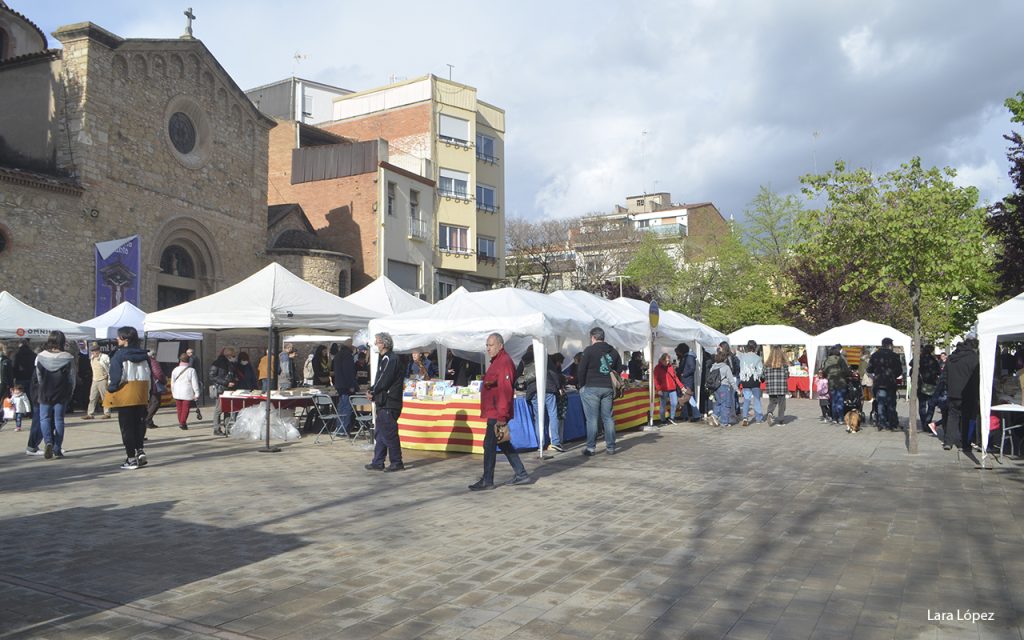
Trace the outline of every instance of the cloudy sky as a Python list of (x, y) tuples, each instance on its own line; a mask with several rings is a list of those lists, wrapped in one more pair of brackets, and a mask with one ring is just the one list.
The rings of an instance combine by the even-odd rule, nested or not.
[(259, 0), (150, 0), (7, 0), (49, 34), (59, 25), (89, 20), (124, 37), (177, 37), (184, 31), (183, 11), (190, 3), (197, 18), (194, 31), (244, 90), (294, 74), (356, 91), (384, 85), (393, 77), (412, 78), (431, 73), (453, 79), (478, 87), (480, 98), (507, 110), (506, 209), (509, 215), (537, 218), (606, 211), (629, 195), (668, 190), (676, 202), (714, 201), (726, 216), (741, 217), (761, 184), (781, 193), (798, 193), (800, 175), (829, 168), (838, 159), (882, 173), (919, 154), (927, 165), (954, 166), (960, 183), (978, 186), (984, 202), (1001, 199), (1010, 189), (1003, 136), (1012, 126), (1002, 101), (1024, 88), (1024, 3), (1014, 0), (956, 1), (775, 1), (651, 0), (599, 3), (589, 0), (493, 2), (399, 1), (371, 3), (310, 0), (297, 4)]

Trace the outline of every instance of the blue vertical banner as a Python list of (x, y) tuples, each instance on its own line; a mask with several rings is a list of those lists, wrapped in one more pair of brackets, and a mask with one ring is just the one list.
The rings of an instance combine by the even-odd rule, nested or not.
[(100, 315), (126, 301), (139, 307), (139, 293), (141, 281), (141, 261), (140, 238), (137, 234), (129, 237), (96, 243), (96, 300), (95, 315)]

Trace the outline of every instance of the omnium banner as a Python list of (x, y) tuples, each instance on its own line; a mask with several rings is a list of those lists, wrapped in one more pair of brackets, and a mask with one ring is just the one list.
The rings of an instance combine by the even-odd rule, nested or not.
[(129, 237), (96, 243), (96, 300), (95, 315), (100, 315), (126, 301), (139, 307), (139, 297), (141, 266), (140, 237), (136, 235)]

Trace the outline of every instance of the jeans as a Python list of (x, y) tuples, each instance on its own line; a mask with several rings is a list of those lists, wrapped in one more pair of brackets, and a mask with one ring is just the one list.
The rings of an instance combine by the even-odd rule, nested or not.
[(526, 476), (527, 472), (518, 454), (509, 442), (497, 443), (494, 429), (497, 419), (488, 419), (484, 441), (483, 472), (482, 480), (484, 484), (493, 484), (494, 473), (496, 462), (496, 452), (499, 448), (505, 455), (512, 467), (517, 478)]
[(754, 412), (756, 421), (763, 421), (762, 404), (762, 392), (759, 386), (757, 387), (742, 387), (743, 400), (742, 415), (745, 420), (750, 414), (750, 406), (752, 399), (754, 404)]
[(672, 391), (660, 391), (660, 400), (659, 417), (664, 421), (666, 417), (665, 413), (666, 403), (669, 403), (670, 409), (669, 418), (674, 419), (676, 415), (678, 400), (678, 392), (674, 390)]
[(580, 391), (580, 397), (586, 421), (586, 448), (591, 451), (595, 451), (599, 417), (603, 426), (606, 446), (608, 450), (616, 450), (616, 436), (612, 408), (614, 393), (611, 388), (585, 386)]
[(936, 407), (936, 403), (934, 397), (930, 395), (919, 395), (917, 396), (918, 400), (919, 419), (920, 419), (919, 429), (923, 431), (929, 431), (928, 424), (933, 421)]
[(353, 424), (353, 408), (350, 399), (350, 395), (346, 394), (339, 394), (337, 405), (337, 412), (339, 416), (338, 425), (336, 431), (340, 431), (348, 435)]
[(832, 390), (830, 386), (831, 407), (832, 413), (832, 420), (836, 422), (842, 422), (845, 414), (844, 405), (846, 393), (846, 389), (842, 388)]
[(876, 387), (873, 388), (873, 394), (878, 404), (879, 410), (878, 420), (880, 427), (883, 427), (895, 429), (899, 427), (898, 417), (896, 411), (896, 393), (895, 389)]
[(42, 438), (47, 445), (52, 445), (54, 452), (61, 452), (64, 435), (65, 425), (64, 421), (65, 405), (60, 403), (50, 405), (40, 403), (39, 408), (39, 419)]
[(722, 425), (729, 425), (734, 423), (735, 419), (735, 392), (727, 385), (721, 385), (714, 393), (715, 400), (714, 413)]
[(385, 458), (389, 457), (392, 465), (403, 465), (398, 430), (396, 410), (378, 407), (375, 429), (375, 444), (374, 455), (371, 463), (380, 466), (384, 465)]
[[(555, 394), (551, 393), (546, 393), (544, 402), (545, 406), (545, 430), (549, 436), (551, 445), (561, 445), (561, 440), (562, 422), (557, 416), (557, 399)], [(539, 394), (535, 394), (531, 402), (535, 425), (538, 412), (538, 402)]]

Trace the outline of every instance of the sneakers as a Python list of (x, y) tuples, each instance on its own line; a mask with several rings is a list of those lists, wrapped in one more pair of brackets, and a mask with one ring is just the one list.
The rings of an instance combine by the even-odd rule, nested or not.
[(469, 491), (473, 491), (490, 490), (495, 488), (494, 482), (486, 483), (482, 478), (475, 483), (468, 486)]
[(112, 417), (113, 416), (109, 413), (107, 413), (103, 415), (104, 420), (105, 419), (111, 419)]
[(560, 453), (565, 451), (565, 449), (559, 444), (553, 444), (549, 447), (555, 451), (560, 452)]
[(145, 452), (142, 448), (137, 451), (137, 466), (140, 468), (148, 464), (148, 460)]
[(582, 455), (587, 457), (591, 457), (595, 455), (596, 453), (595, 449), (584, 448), (582, 452)]
[(45, 443), (44, 456), (45, 459), (51, 459), (53, 456), (53, 443)]
[(393, 472), (405, 470), (406, 468), (403, 463), (398, 463), (396, 464), (392, 464), (385, 468), (384, 469), (385, 472)]
[(937, 426), (935, 422), (931, 422), (927, 425), (933, 435), (938, 436), (937, 430)]
[(609, 455), (615, 455), (617, 452), (617, 448), (609, 448), (607, 449), (606, 450), (606, 454)]
[(134, 470), (138, 469), (138, 461), (134, 458), (126, 458), (125, 462), (119, 467), (123, 470)]
[(773, 413), (769, 412), (765, 414), (765, 421), (768, 425), (772, 425), (776, 422), (775, 421)]
[(526, 484), (530, 481), (530, 477), (525, 474), (521, 476), (516, 476), (509, 480), (505, 482), (505, 485), (519, 485)]
[(88, 414), (81, 417), (84, 420), (93, 420), (95, 416), (91, 415)]
[(717, 416), (710, 412), (707, 416), (707, 423), (713, 427), (717, 427), (721, 426), (721, 423)]
[(748, 418), (744, 418), (740, 423), (742, 427), (747, 427), (750, 423), (749, 419)]
[(30, 448), (26, 448), (25, 454), (31, 456), (41, 456), (45, 454), (37, 448), (36, 449)]
[(56, 449), (53, 453), (54, 458), (58, 459), (62, 459), (66, 456), (65, 455), (62, 451), (57, 451)]

